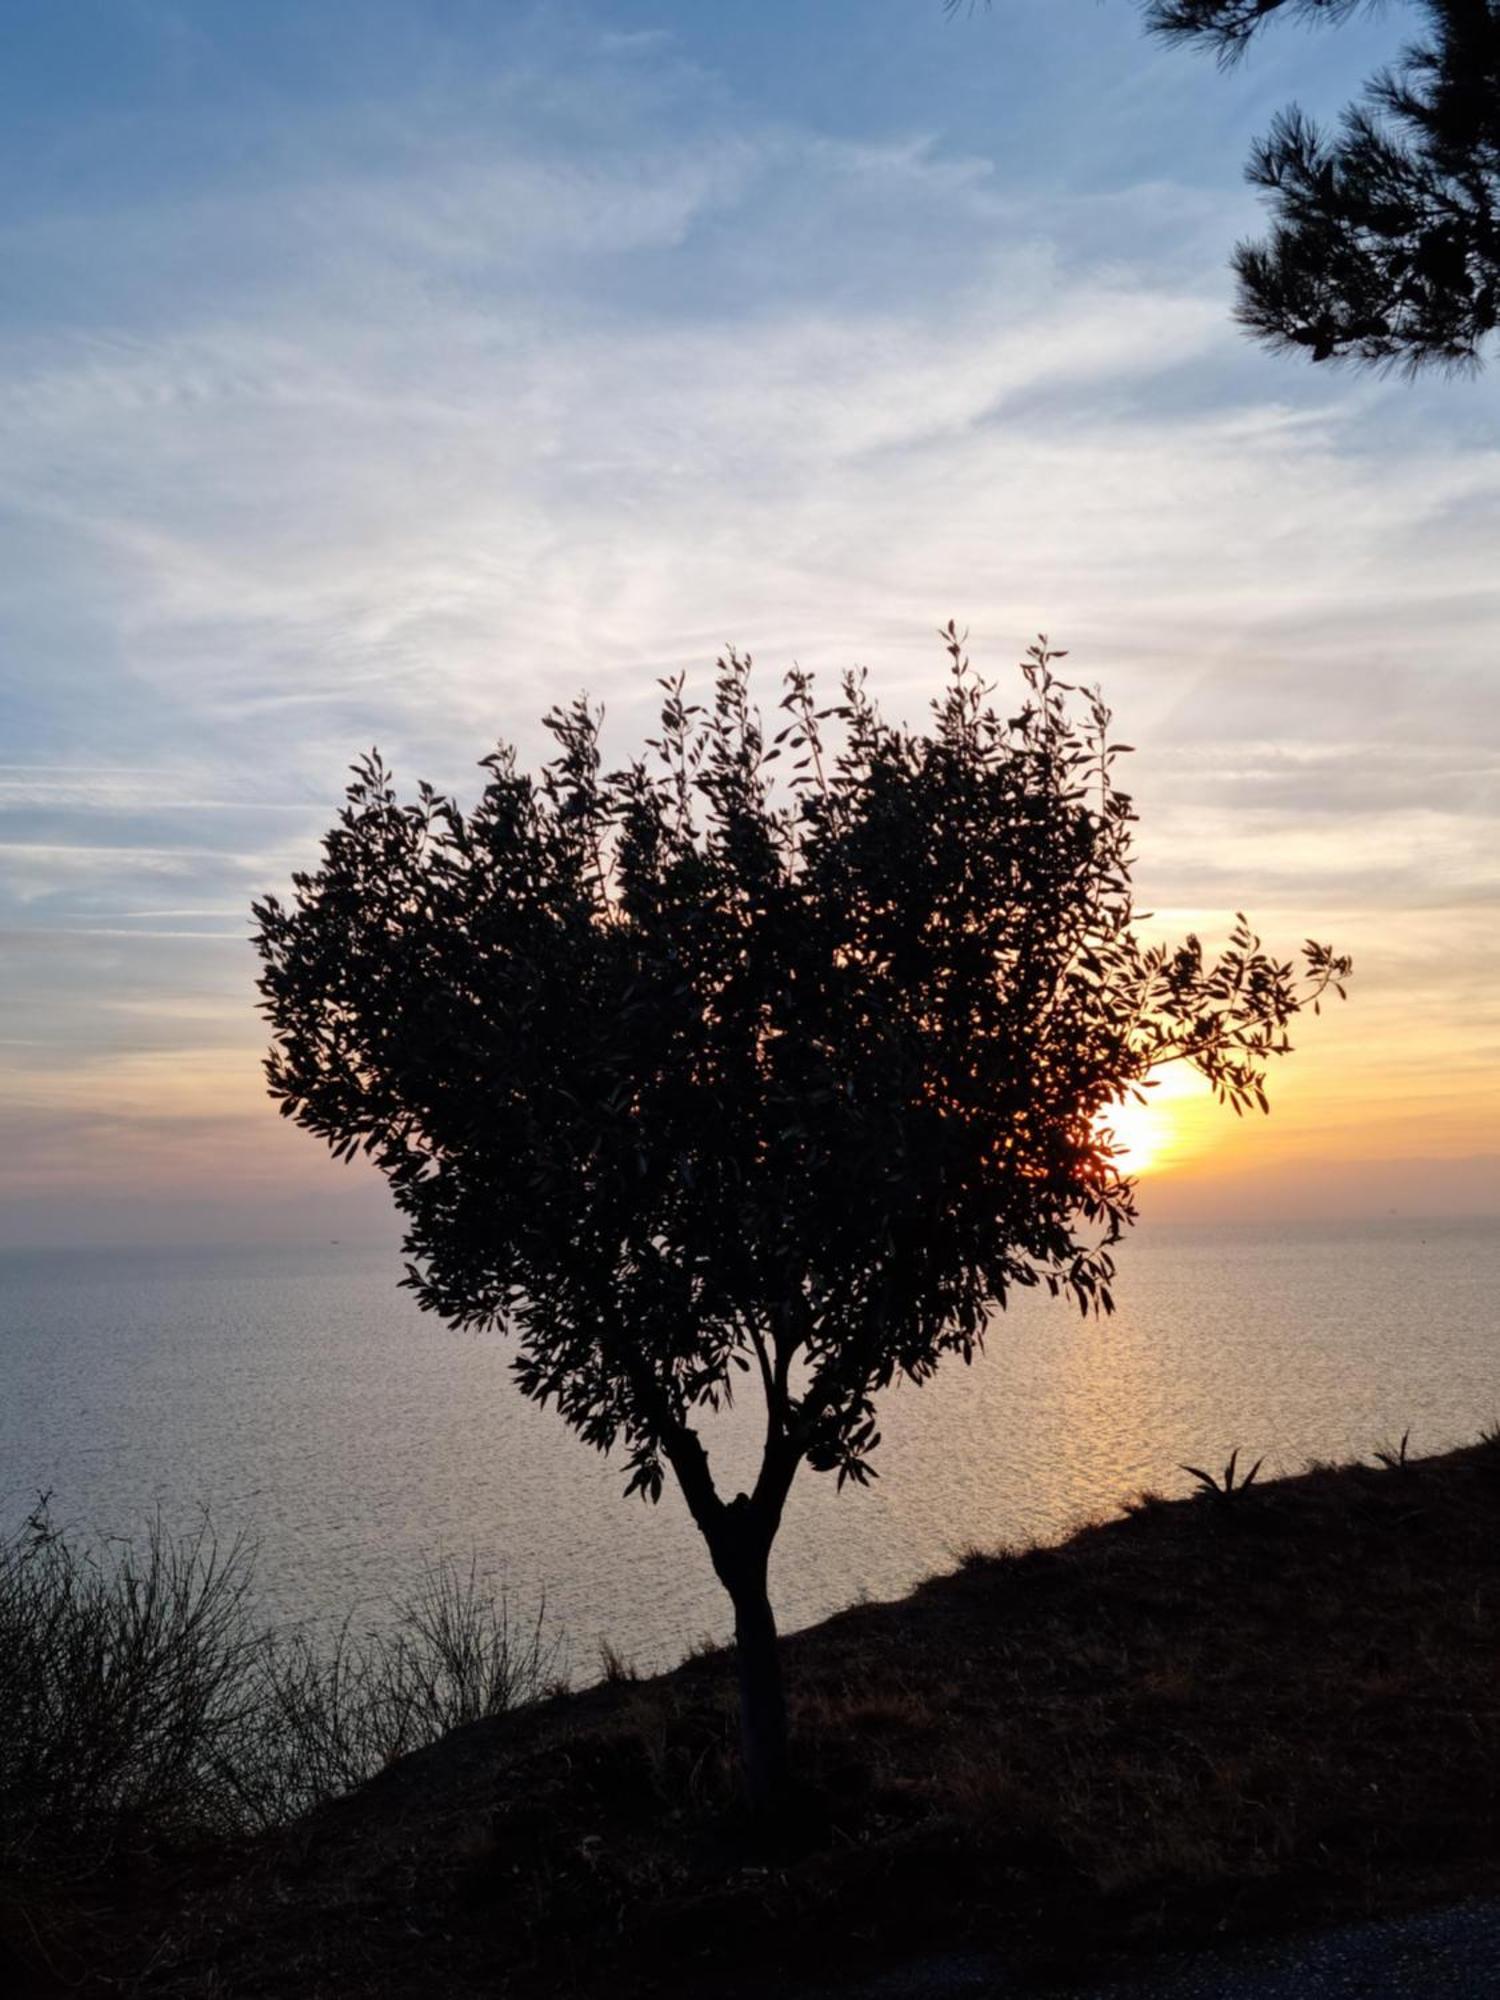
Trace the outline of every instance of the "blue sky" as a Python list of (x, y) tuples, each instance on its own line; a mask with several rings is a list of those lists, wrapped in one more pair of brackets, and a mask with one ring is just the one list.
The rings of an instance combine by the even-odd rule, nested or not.
[(1240, 171), (1249, 140), (1288, 99), (1331, 113), (1400, 41), (1402, 8), (1333, 32), (1275, 31), (1234, 72), (1142, 39), (1130, 0), (1012, 0), (950, 20), (936, 0), (805, 0), (803, 5), (225, 5), (73, 0), (10, 10), (0, 109), (0, 1242), (337, 1232), (375, 1215), (371, 1191), (330, 1166), (261, 1101), (246, 908), (312, 857), (352, 756), (376, 740), (403, 773), (463, 789), (497, 735), (535, 751), (541, 710), (586, 685), (627, 748), (657, 675), (744, 645), (770, 670), (866, 663), (889, 708), (915, 717), (939, 665), (932, 630), (953, 614), (997, 672), (1042, 628), (1109, 694), (1138, 756), (1142, 891), (1165, 925), (1214, 927), (1245, 906), (1273, 940), (1328, 934), (1358, 957), (1359, 999), (1288, 1067), (1271, 1127), (1226, 1133), (1191, 1114), (1167, 1211), (1494, 1205), (1500, 1026), (1495, 938), (1500, 480), (1494, 378), (1413, 385), (1303, 367), (1250, 348), (1229, 324), (1228, 248), (1258, 220)]

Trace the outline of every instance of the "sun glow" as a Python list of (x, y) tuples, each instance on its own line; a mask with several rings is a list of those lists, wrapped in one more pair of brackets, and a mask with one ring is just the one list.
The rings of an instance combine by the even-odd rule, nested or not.
[(1116, 1165), (1122, 1173), (1131, 1175), (1148, 1171), (1161, 1152), (1163, 1145), (1160, 1116), (1154, 1101), (1139, 1102), (1131, 1096), (1112, 1104), (1099, 1114), (1095, 1122), (1096, 1130), (1111, 1145)]
[(1213, 1103), (1207, 1083), (1194, 1072), (1178, 1069), (1143, 1087), (1139, 1096), (1129, 1092), (1099, 1113), (1094, 1125), (1101, 1136), (1108, 1134), (1120, 1172), (1133, 1176), (1167, 1169), (1203, 1149), (1198, 1129), (1203, 1111)]

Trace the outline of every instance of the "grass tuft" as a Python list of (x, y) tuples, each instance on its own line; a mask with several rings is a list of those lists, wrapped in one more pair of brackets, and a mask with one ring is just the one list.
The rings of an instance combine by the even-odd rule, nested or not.
[(603, 1683), (610, 1685), (620, 1685), (635, 1682), (638, 1676), (634, 1667), (608, 1638), (601, 1637), (598, 1642), (598, 1657)]
[(396, 1759), (462, 1725), (507, 1712), (554, 1689), (562, 1651), (541, 1610), (524, 1621), (470, 1569), (437, 1563), (412, 1598), (394, 1607), (390, 1629), (355, 1637), (347, 1623), (327, 1646), (300, 1632), (277, 1636), (259, 1629), (252, 1614), (254, 1548), (244, 1537), (221, 1546), (206, 1518), (191, 1533), (174, 1536), (155, 1518), (139, 1538), (91, 1545), (55, 1525), (45, 1495), (18, 1531), (0, 1541), (0, 1878), (36, 1897), (92, 1879), (126, 1860), (183, 1846), (240, 1839), (285, 1823), (363, 1783)]

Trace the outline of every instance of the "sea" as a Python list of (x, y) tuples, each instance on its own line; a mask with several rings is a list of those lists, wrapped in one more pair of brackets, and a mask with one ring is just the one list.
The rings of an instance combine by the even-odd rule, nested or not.
[[(526, 1618), (542, 1605), (578, 1680), (596, 1678), (603, 1646), (642, 1672), (674, 1664), (692, 1646), (728, 1636), (728, 1609), (685, 1508), (671, 1491), (656, 1507), (621, 1495), (627, 1474), (518, 1392), (504, 1336), (454, 1331), (422, 1313), (402, 1289), (396, 1251), (333, 1244), (317, 1247), (0, 1253), (0, 1527), (14, 1528), (44, 1491), (55, 1519), (93, 1537), (129, 1536), (156, 1514), (176, 1533), (207, 1517), (221, 1542), (243, 1533), (256, 1543), (255, 1607), (268, 1625), (380, 1627), (439, 1559), (471, 1565)], [(772, 1591), (782, 1630), (800, 1628), (860, 1599), (894, 1597), (971, 1550), (1048, 1541), (1113, 1513), (1142, 1489), (1180, 1495), (1194, 1483), (1186, 1467), (1264, 1460), (1263, 1477), (1394, 1448), (1404, 1433), (1414, 1455), (1469, 1441), (1500, 1419), (1500, 1223), (1387, 1219), (1334, 1224), (1142, 1227), (1120, 1253), (1116, 1313), (1101, 1319), (1031, 1294), (994, 1318), (977, 1362), (948, 1361), (928, 1386), (895, 1385), (882, 1399), (876, 1482), (864, 1491), (803, 1471), (773, 1557)], [(750, 1404), (709, 1426), (709, 1445), (726, 1492), (752, 1479), (755, 1412)]]

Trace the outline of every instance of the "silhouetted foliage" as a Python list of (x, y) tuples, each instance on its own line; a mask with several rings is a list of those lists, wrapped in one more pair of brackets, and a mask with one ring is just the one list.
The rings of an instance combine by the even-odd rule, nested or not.
[[(1130, 801), (1116, 786), (1107, 708), (1059, 679), (1045, 641), (1027, 657), (1019, 712), (999, 714), (949, 626), (950, 677), (925, 735), (883, 721), (857, 673), (824, 709), (804, 672), (787, 674), (774, 737), (751, 704), (748, 658), (727, 657), (706, 710), (671, 679), (649, 756), (604, 775), (597, 712), (582, 700), (547, 717), (558, 754), (532, 779), (505, 748), (486, 759), (487, 788), (471, 813), (425, 786), (405, 805), (376, 753), (360, 763), (317, 873), (296, 876), (294, 901), (257, 906), (272, 1096), (340, 1156), (373, 1155), (407, 1221), (408, 1284), (450, 1324), (513, 1329), (518, 1384), (600, 1449), (624, 1448), (631, 1489), (654, 1501), (673, 1472), (735, 1608), (748, 1774), (762, 1803), (783, 1782), (785, 1726), (766, 1567), (785, 1501), (801, 1464), (863, 1484), (879, 1439), (874, 1399), (898, 1375), (921, 1384), (950, 1352), (972, 1360), (993, 1309), (1036, 1284), (1107, 1311), (1114, 1245), (1136, 1211), (1099, 1120), (1167, 1060), (1192, 1061), (1235, 1109), (1264, 1104), (1267, 1060), (1286, 1051), (1291, 1017), (1345, 977), (1348, 962), (1309, 942), (1305, 978), (1263, 952), (1241, 918), (1225, 953), (1143, 946), (1132, 931)], [(762, 1399), (765, 1447), (753, 1492), (720, 1495), (694, 1419), (746, 1389)]]
[[(1294, 105), (1282, 113), (1252, 152), (1247, 176), (1269, 196), (1274, 221), (1266, 239), (1237, 246), (1233, 261), (1239, 281), (1238, 318), (1256, 337), (1277, 348), (1370, 365), (1464, 367), (1476, 364), (1500, 314), (1500, 4), (1495, 0), (1416, 0), (1428, 20), (1428, 34), (1367, 83), (1360, 101), (1346, 108), (1336, 133), (1322, 131)], [(1336, 22), (1353, 15), (1366, 0), (1141, 0), (1148, 29), (1169, 39), (1204, 43), (1224, 62), (1237, 60), (1275, 14)]]
[(1240, 281), (1239, 318), (1256, 336), (1277, 347), (1303, 349), (1314, 360), (1342, 357), (1374, 365), (1472, 365), (1497, 324), (1500, 294), (1500, 8), (1486, 0), (1443, 0), (1429, 7), (1433, 35), (1367, 84), (1362, 103), (1348, 107), (1335, 136), (1324, 134), (1295, 107), (1281, 114), (1252, 154), (1248, 176), (1272, 197), (1273, 227), (1264, 242), (1239, 245), (1233, 261)]
[(1258, 1458), (1245, 1474), (1238, 1474), (1239, 1447), (1234, 1447), (1221, 1475), (1216, 1477), (1213, 1472), (1191, 1464), (1184, 1464), (1181, 1469), (1191, 1474), (1195, 1481), (1198, 1493), (1227, 1503), (1253, 1486), (1264, 1462), (1264, 1458)]
[(206, 1519), (191, 1533), (172, 1536), (156, 1518), (141, 1536), (90, 1543), (55, 1524), (44, 1496), (20, 1528), (0, 1532), (0, 1888), (46, 1899), (49, 1885), (92, 1878), (144, 1847), (241, 1836), (282, 1823), (368, 1780), (391, 1761), (462, 1724), (537, 1700), (554, 1681), (562, 1655), (541, 1611), (523, 1620), (470, 1569), (435, 1562), (412, 1597), (392, 1606), (387, 1629), (355, 1634), (348, 1623), (331, 1637), (263, 1630), (252, 1617), (255, 1550), (243, 1537), (221, 1547)]
[(1139, 0), (1149, 29), (1165, 38), (1208, 42), (1225, 62), (1237, 59), (1254, 36), (1278, 13), (1315, 24), (1340, 22), (1363, 10), (1374, 11), (1384, 0)]
[(246, 1612), (252, 1553), (243, 1541), (220, 1550), (206, 1524), (190, 1535), (172, 1538), (156, 1520), (140, 1544), (115, 1541), (105, 1552), (89, 1549), (54, 1525), (45, 1495), (21, 1529), (0, 1535), (0, 1839), (0, 1878), (35, 1881), (95, 1873), (141, 1836), (169, 1837), (237, 1830), (239, 1802), (224, 1775), (243, 1736), (244, 1693), (255, 1655)]

